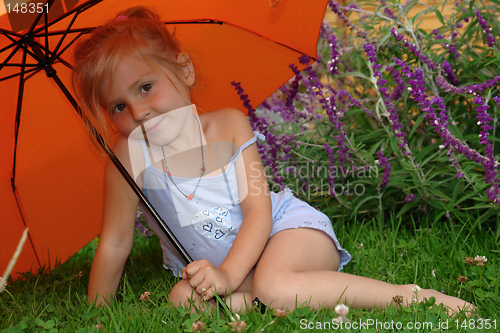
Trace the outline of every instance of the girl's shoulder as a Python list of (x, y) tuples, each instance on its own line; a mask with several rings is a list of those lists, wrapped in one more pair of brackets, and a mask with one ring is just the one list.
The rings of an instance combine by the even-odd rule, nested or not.
[(239, 146), (240, 146), (251, 138), (253, 134), (249, 121), (246, 115), (238, 109), (230, 108), (224, 108), (201, 114), (200, 115), (200, 120), (202, 121), (203, 129), (208, 141), (217, 142), (231, 142)]

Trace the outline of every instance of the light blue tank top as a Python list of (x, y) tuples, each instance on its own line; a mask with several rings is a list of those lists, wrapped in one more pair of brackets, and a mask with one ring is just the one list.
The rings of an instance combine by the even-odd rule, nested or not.
[[(202, 177), (193, 199), (189, 200), (174, 186), (167, 175), (153, 166), (151, 166), (145, 141), (141, 141), (145, 163), (143, 192), (156, 210), (168, 225), (175, 236), (194, 260), (206, 259), (217, 267), (221, 264), (229, 251), (240, 228), (243, 219), (240, 204), (235, 163), (244, 149), (256, 142), (257, 138), (265, 141), (265, 136), (255, 131), (255, 136), (240, 147), (231, 159), (225, 170), (220, 174), (209, 177)], [(186, 265), (151, 216), (141, 203), (141, 209), (144, 213), (149, 226), (160, 238), (165, 268), (172, 269), (176, 275)], [(199, 178), (189, 179), (171, 176), (176, 184), (186, 193), (190, 193), (195, 187)]]

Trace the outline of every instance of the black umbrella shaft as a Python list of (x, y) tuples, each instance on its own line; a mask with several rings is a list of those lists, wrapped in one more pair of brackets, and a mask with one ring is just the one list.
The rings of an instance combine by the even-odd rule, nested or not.
[[(90, 129), (91, 132), (114, 164), (130, 186), (153, 217), (160, 228), (171, 242), (186, 263), (192, 262), (193, 260), (172, 232), (165, 222), (157, 212), (122, 164), (103, 139), (101, 135), (89, 121), (86, 121), (85, 117), (81, 112), (81, 110), (78, 104), (64, 84), (57, 75), (57, 73), (50, 63), (46, 63), (41, 65), (45, 71), (47, 76), (53, 79), (86, 124)], [(34, 52), (40, 59), (44, 59), (45, 56), (37, 43), (33, 42), (31, 46)]]

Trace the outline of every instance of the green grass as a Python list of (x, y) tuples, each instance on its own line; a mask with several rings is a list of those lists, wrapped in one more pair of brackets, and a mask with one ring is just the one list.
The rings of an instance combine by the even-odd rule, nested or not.
[[(379, 331), (387, 331), (390, 325), (399, 325), (432, 323), (434, 329), (422, 328), (416, 332), (445, 331), (436, 327), (448, 323), (447, 332), (460, 331), (467, 332), (486, 331), (478, 328), (478, 318), (496, 320), (496, 328), (488, 331), (497, 332), (500, 328), (500, 316), (499, 285), (500, 273), (498, 221), (490, 227), (474, 225), (474, 221), (458, 222), (446, 221), (431, 228), (403, 226), (392, 219), (381, 232), (376, 223), (336, 220), (334, 227), (341, 243), (353, 256), (353, 260), (345, 268), (345, 272), (370, 277), (397, 284), (416, 283), (424, 288), (432, 288), (460, 297), (475, 304), (478, 308), (476, 322), (455, 322), (456, 318), (447, 318), (440, 307), (429, 308), (431, 304), (422, 302), (411, 307), (364, 311), (351, 309), (348, 317), (352, 324), (371, 320), (374, 324), (368, 329), (360, 330), (352, 329), (344, 331), (376, 332), (375, 322), (385, 326)], [(86, 289), (92, 258), (97, 246), (97, 239), (91, 242), (68, 261), (50, 272), (34, 276), (26, 274), (26, 279), (8, 285), (5, 291), (0, 294), (0, 332), (98, 332), (94, 327), (101, 324), (105, 332), (174, 332), (191, 331), (192, 321), (199, 320), (206, 324), (205, 331), (231, 332), (231, 316), (215, 310), (208, 312), (193, 314), (182, 308), (170, 308), (168, 304), (168, 293), (177, 280), (170, 273), (162, 268), (162, 253), (156, 236), (146, 237), (137, 233), (133, 251), (126, 265), (116, 300), (110, 307), (96, 307), (86, 303)], [(241, 314), (241, 320), (246, 321), (248, 332), (287, 332), (300, 331), (308, 325), (315, 331), (332, 331), (334, 327), (325, 329), (324, 322), (330, 322), (336, 315), (332, 308), (313, 311), (308, 306), (303, 306), (278, 319), (274, 313), (261, 314), (256, 312)], [(463, 258), (484, 254), (489, 260), (483, 267), (466, 265)], [(144, 291), (151, 291), (151, 297), (143, 303), (139, 298)], [(457, 278), (462, 275), (468, 277), (468, 283), (458, 283)]]

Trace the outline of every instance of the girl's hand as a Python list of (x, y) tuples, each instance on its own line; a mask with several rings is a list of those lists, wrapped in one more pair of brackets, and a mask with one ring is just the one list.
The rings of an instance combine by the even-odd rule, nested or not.
[(183, 279), (188, 280), (192, 287), (204, 301), (208, 301), (216, 294), (220, 295), (229, 294), (232, 292), (231, 282), (227, 272), (224, 270), (216, 267), (207, 260), (198, 260), (187, 265), (181, 272)]

